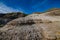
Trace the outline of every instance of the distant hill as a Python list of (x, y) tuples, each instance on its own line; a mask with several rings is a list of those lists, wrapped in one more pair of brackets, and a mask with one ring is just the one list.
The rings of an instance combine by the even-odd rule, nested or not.
[(46, 11), (45, 14), (45, 15), (56, 16), (60, 16), (60, 8), (53, 8), (51, 9)]
[(20, 17), (24, 17), (28, 15), (29, 14), (25, 14), (20, 12), (13, 12), (11, 13), (0, 13), (0, 26), (2, 26), (6, 24), (8, 22), (12, 20)]
[(6, 18), (11, 18), (11, 16), (13, 20), (15, 16), (15, 18), (21, 17), (24, 17), (28, 14), (26, 14), (19, 12), (14, 12), (10, 13), (0, 13), (0, 19), (1, 17)]
[(60, 8), (52, 8), (50, 9), (45, 12), (55, 11), (56, 10), (60, 10)]

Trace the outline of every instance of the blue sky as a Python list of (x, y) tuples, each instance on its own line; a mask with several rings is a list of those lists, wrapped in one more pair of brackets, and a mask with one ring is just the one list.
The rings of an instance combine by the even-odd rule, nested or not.
[(15, 12), (19, 12), (30, 13), (28, 14), (35, 12), (43, 12), (51, 8), (60, 8), (60, 0), (0, 0), (0, 13)]

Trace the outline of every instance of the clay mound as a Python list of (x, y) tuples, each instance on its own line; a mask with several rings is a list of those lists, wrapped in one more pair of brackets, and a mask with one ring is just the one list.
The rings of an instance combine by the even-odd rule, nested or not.
[(56, 8), (55, 8), (53, 9), (52, 9), (48, 11), (47, 11), (45, 15), (52, 16), (60, 16), (60, 9)]

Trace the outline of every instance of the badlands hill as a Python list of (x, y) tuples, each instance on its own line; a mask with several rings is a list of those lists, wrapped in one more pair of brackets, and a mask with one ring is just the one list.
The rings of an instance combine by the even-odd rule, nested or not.
[(33, 14), (35, 13), (28, 15), (28, 16), (15, 19), (7, 23), (4, 27), (0, 28), (0, 40), (60, 40), (60, 10), (58, 9), (56, 10), (55, 8), (54, 10), (43, 13), (38, 14), (40, 13), (37, 13)]

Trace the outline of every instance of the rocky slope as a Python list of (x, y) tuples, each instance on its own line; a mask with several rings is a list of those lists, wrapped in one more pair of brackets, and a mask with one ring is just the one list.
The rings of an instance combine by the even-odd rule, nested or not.
[(46, 12), (41, 14), (37, 13), (29, 15), (25, 17), (18, 18), (7, 23), (4, 27), (0, 28), (0, 40), (60, 40), (60, 10), (54, 10), (52, 11)]

